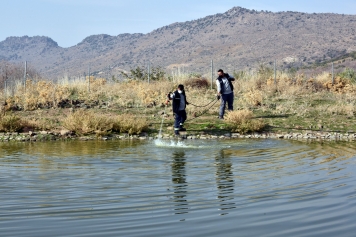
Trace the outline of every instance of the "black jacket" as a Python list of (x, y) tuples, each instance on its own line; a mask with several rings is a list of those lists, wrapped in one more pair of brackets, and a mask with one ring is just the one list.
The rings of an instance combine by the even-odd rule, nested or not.
[[(173, 99), (168, 95), (168, 99), (171, 100), (174, 100), (172, 101), (173, 113), (177, 113), (179, 110), (180, 105), (181, 95), (178, 91), (177, 89), (174, 93)], [(188, 104), (186, 95), (184, 89), (182, 93), (184, 96), (184, 100), (185, 104), (184, 109), (185, 109), (187, 104)]]

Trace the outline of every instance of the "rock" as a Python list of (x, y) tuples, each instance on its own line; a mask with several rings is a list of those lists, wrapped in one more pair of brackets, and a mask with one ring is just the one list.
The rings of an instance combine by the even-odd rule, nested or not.
[(70, 134), (71, 132), (71, 131), (66, 129), (62, 129), (60, 132), (61, 137), (62, 136), (66, 136)]
[(40, 131), (40, 134), (43, 135), (47, 135), (49, 133), (46, 131)]

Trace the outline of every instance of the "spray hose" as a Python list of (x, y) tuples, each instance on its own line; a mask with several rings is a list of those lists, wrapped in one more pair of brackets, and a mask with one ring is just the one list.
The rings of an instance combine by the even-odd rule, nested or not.
[(199, 117), (200, 117), (210, 110), (210, 108), (211, 108), (219, 101), (219, 97), (218, 99), (215, 99), (210, 102), (206, 105), (202, 106), (198, 106), (191, 103), (189, 104), (194, 106), (197, 107), (205, 107), (211, 104), (213, 104), (205, 110), (199, 115), (191, 119), (186, 120), (185, 122), (188, 122), (193, 120)]

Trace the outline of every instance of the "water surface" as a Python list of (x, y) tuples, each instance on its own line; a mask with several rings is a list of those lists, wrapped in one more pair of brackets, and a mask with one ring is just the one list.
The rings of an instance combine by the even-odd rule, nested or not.
[(178, 143), (169, 141), (160, 142), (154, 141), (109, 141), (21, 143), (0, 143), (0, 236), (205, 236), (356, 236), (356, 189), (355, 184), (356, 146), (352, 143), (316, 143), (308, 144), (296, 142), (273, 140), (236, 140), (232, 141), (186, 141)]

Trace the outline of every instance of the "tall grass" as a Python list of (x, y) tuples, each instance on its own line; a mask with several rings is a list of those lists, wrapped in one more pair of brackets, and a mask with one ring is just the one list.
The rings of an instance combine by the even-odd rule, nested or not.
[(78, 110), (69, 114), (63, 121), (63, 126), (67, 129), (74, 132), (79, 135), (95, 134), (99, 136), (108, 134), (112, 131), (131, 134), (138, 134), (148, 129), (148, 124), (145, 118), (139, 118), (132, 115), (123, 114), (123, 115), (106, 115), (94, 113), (93, 111), (82, 110)]
[[(10, 110), (19, 110), (30, 111), (42, 108), (56, 108), (61, 101), (66, 100), (71, 101), (75, 100), (86, 101), (103, 101), (108, 107), (119, 109), (120, 113), (124, 114), (122, 108), (161, 106), (165, 102), (167, 93), (174, 91), (178, 84), (185, 84), (188, 101), (196, 105), (205, 105), (216, 99), (216, 89), (211, 90), (210, 82), (199, 75), (179, 72), (165, 79), (149, 83), (137, 80), (128, 80), (120, 82), (108, 82), (104, 79), (92, 77), (83, 79), (68, 80), (67, 78), (54, 82), (43, 80), (33, 81), (29, 79), (26, 83), (26, 88), (20, 83), (16, 84), (10, 93), (5, 94), (4, 90), (0, 90), (0, 100), (5, 102), (1, 109), (1, 113)], [(356, 87), (353, 81), (353, 74), (348, 71), (340, 74), (335, 78), (333, 85), (331, 74), (327, 72), (308, 77), (303, 74), (291, 73), (278, 71), (275, 79), (270, 70), (262, 68), (254, 71), (242, 72), (235, 74), (236, 79), (234, 83), (235, 91), (235, 108), (260, 111), (276, 114), (296, 114), (301, 117), (310, 117), (316, 113), (327, 116), (337, 114), (353, 115), (356, 111)], [(138, 133), (146, 129), (145, 122), (126, 114), (125, 118), (115, 117), (107, 117), (92, 113), (88, 114), (82, 111), (68, 116), (64, 123), (67, 128), (76, 131), (81, 134), (94, 133), (102, 134), (112, 131), (118, 131), (132, 133)], [(205, 112), (206, 108), (187, 106), (188, 116), (195, 116)], [(208, 113), (216, 114), (220, 103), (216, 103)], [(137, 124), (129, 124), (129, 122), (122, 122), (136, 120)], [(92, 119), (85, 120), (85, 116)], [(215, 89), (215, 80), (213, 85)]]

